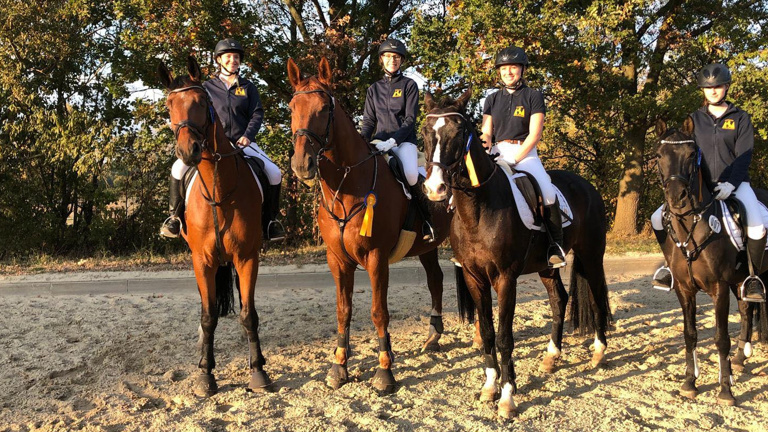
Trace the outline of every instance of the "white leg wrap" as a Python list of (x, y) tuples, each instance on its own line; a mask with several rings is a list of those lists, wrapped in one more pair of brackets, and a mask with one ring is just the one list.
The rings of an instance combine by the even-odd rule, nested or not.
[(486, 368), (486, 381), (483, 387), (483, 388), (487, 389), (496, 388), (497, 373), (495, 369), (493, 368)]
[(695, 348), (693, 351), (694, 372), (695, 379), (699, 377), (699, 368), (697, 354)]
[(595, 353), (601, 353), (601, 354), (605, 352), (607, 347), (599, 340), (597, 336), (596, 335), (594, 342), (594, 347)]
[(513, 387), (511, 383), (507, 382), (503, 386), (499, 403), (501, 405), (506, 402), (511, 406), (514, 407), (516, 406), (514, 402), (513, 395)]
[(550, 338), (550, 341), (547, 348), (547, 353), (556, 357), (560, 357), (561, 353), (561, 350), (557, 348), (556, 344)]
[(744, 347), (743, 350), (745, 357), (751, 357), (751, 356), (753, 352), (752, 347), (750, 342), (746, 342)]

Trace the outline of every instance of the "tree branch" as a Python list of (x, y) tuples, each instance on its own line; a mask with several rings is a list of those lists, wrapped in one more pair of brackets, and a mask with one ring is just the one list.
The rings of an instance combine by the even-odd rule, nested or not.
[(293, 0), (282, 0), (289, 9), (290, 13), (300, 32), (305, 43), (309, 43), (312, 39), (307, 29), (303, 19), (300, 13), (296, 8)]

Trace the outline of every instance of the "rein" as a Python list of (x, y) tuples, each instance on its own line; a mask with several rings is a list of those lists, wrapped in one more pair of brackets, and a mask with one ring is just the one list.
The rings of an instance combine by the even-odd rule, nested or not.
[[(345, 228), (351, 219), (366, 209), (367, 205), (366, 199), (356, 203), (348, 210), (343, 201), (338, 199), (344, 183), (351, 171), (371, 159), (374, 160), (373, 180), (370, 190), (372, 194), (376, 187), (378, 174), (378, 156), (384, 152), (369, 150), (369, 154), (360, 161), (352, 165), (339, 165), (324, 154), (334, 149), (330, 136), (334, 118), (335, 102), (331, 93), (324, 89), (311, 89), (313, 90), (297, 91), (292, 96), (319, 93), (327, 95), (330, 101), (328, 120), (326, 124), (324, 136), (320, 136), (308, 128), (299, 128), (294, 132), (292, 141), (295, 148), (297, 138), (301, 136), (307, 137), (317, 158), (317, 174), (320, 182), (325, 184), (333, 194), (330, 205), (321, 186), (321, 205), (334, 221), (338, 224), (340, 232), (340, 240), (342, 251), (351, 262), (356, 262), (347, 251), (344, 241)], [(320, 167), (320, 161), (325, 161), (335, 166), (337, 171), (343, 170), (344, 174), (335, 191), (331, 188), (323, 177)], [(343, 215), (339, 217), (333, 210), (337, 203), (341, 206)], [(320, 146), (316, 150), (316, 144)]]
[[(175, 137), (178, 143), (178, 137), (181, 129), (187, 127), (199, 136), (203, 138), (202, 149), (212, 154), (211, 158), (203, 158), (204, 160), (213, 162), (214, 166), (212, 187), (210, 190), (204, 180), (202, 175), (199, 176), (204, 191), (201, 192), (202, 197), (211, 207), (213, 219), (215, 238), (215, 244), (220, 265), (224, 265), (227, 261), (224, 259), (223, 250), (223, 246), (219, 224), (217, 208), (221, 206), (237, 189), (240, 181), (236, 182), (235, 188), (230, 191), (217, 201), (216, 192), (216, 185), (219, 177), (218, 170), (218, 164), (222, 159), (235, 156), (244, 152), (244, 147), (235, 146), (230, 142), (234, 150), (227, 153), (221, 153), (217, 151), (213, 151), (208, 145), (208, 133), (209, 127), (213, 127), (214, 145), (216, 138), (216, 116), (210, 95), (204, 87), (197, 85), (170, 90), (169, 93), (179, 93), (191, 90), (200, 90), (205, 93), (209, 115), (206, 119), (205, 125), (201, 128), (187, 119), (179, 122), (174, 130)], [(239, 173), (239, 166), (238, 159), (235, 159), (237, 172)], [(239, 174), (236, 174), (236, 178), (239, 178)]]
[(483, 186), (491, 180), (499, 167), (495, 162), (492, 173), (484, 180), (476, 185), (468, 187), (463, 187), (458, 185), (458, 179), (462, 170), (467, 170), (466, 161), (466, 156), (475, 137), (469, 127), (469, 122), (463, 113), (456, 112), (448, 112), (450, 113), (432, 114), (427, 114), (425, 118), (442, 118), (455, 116), (461, 118), (462, 130), (462, 142), (466, 142), (458, 159), (448, 166), (440, 162), (426, 161), (426, 167), (435, 166), (443, 170), (449, 178), (449, 187), (466, 192)]

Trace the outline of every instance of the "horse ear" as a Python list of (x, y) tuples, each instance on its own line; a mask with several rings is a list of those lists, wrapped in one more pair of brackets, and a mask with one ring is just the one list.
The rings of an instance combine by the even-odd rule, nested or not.
[(173, 82), (173, 78), (172, 74), (165, 64), (161, 61), (158, 65), (157, 70), (158, 77), (159, 77), (161, 82), (165, 87), (166, 89), (170, 89), (171, 83)]
[(435, 101), (431, 93), (427, 91), (425, 94), (424, 99), (426, 111), (429, 112), (435, 107)]
[(685, 121), (684, 121), (682, 126), (681, 131), (685, 133), (686, 135), (693, 136), (694, 130), (694, 123), (692, 119), (692, 117), (688, 116)]
[(465, 111), (468, 103), (472, 95), (472, 88), (470, 87), (458, 98), (456, 102), (458, 107), (463, 111)]
[(658, 119), (655, 126), (655, 130), (657, 137), (661, 138), (661, 136), (668, 130), (667, 125), (665, 121), (661, 119)]
[(318, 78), (321, 83), (331, 88), (332, 82), (332, 73), (330, 65), (326, 57), (323, 57), (320, 62), (318, 66)]
[(201, 81), (202, 72), (198, 63), (194, 56), (190, 55), (187, 60), (187, 66), (189, 75), (192, 80), (197, 82)]
[(287, 66), (288, 72), (289, 82), (294, 90), (296, 89), (301, 80), (301, 73), (300, 69), (296, 63), (294, 62), (292, 58), (289, 58)]

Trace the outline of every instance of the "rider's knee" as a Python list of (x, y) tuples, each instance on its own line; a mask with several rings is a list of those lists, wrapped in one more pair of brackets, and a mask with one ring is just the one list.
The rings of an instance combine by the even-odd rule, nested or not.
[(181, 159), (177, 159), (175, 163), (174, 163), (172, 167), (171, 174), (176, 180), (181, 180), (184, 174), (190, 167), (184, 164)]
[(655, 230), (660, 231), (664, 229), (662, 219), (662, 210), (663, 206), (661, 206), (652, 214), (651, 219), (652, 228)]

